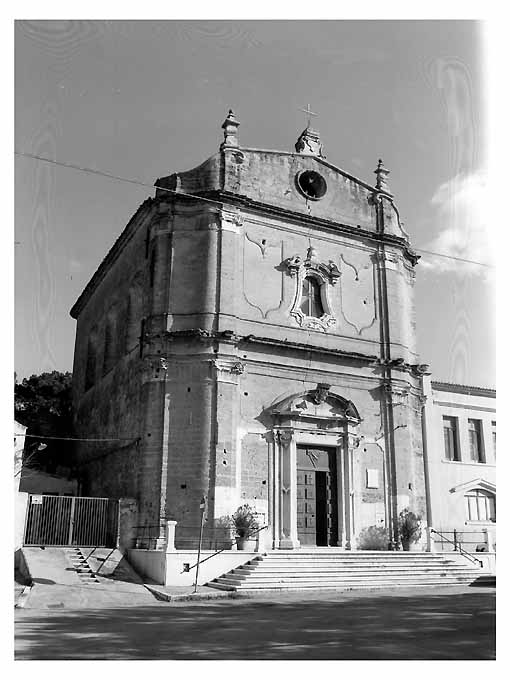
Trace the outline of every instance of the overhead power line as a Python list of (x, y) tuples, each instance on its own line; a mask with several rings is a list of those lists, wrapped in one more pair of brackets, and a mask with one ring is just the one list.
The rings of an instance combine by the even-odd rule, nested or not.
[(488, 268), (495, 268), (494, 265), (490, 265), (488, 264), (462, 258), (444, 254), (434, 252), (418, 248), (413, 248), (415, 251), (431, 255), (453, 260), (465, 263), (468, 263), (477, 265)]
[(108, 438), (86, 438), (64, 437), (48, 436), (29, 434), (18, 433), (14, 433), (14, 436), (18, 437), (25, 437), (48, 440), (85, 441), (103, 442), (112, 441), (136, 441), (140, 439), (140, 437), (132, 437), (128, 438), (124, 437)]
[(83, 172), (108, 178), (114, 180), (159, 190), (168, 192), (176, 195), (188, 197), (217, 205), (223, 205), (222, 202), (171, 189), (157, 185), (115, 175), (110, 173), (65, 162), (58, 161), (33, 154), (15, 151), (14, 154), (20, 156), (30, 158), (63, 167)]
[[(156, 184), (152, 184), (133, 179), (127, 178), (102, 171), (78, 165), (51, 159), (33, 154), (23, 152), (15, 151), (14, 154), (19, 156), (33, 159), (74, 170), (104, 177), (109, 179), (167, 192), (175, 195), (187, 197), (217, 205), (223, 205), (222, 202), (196, 195), (163, 187)], [(418, 248), (414, 248), (415, 251), (464, 263), (473, 264), (484, 267), (494, 269), (494, 265), (489, 264), (445, 254)]]

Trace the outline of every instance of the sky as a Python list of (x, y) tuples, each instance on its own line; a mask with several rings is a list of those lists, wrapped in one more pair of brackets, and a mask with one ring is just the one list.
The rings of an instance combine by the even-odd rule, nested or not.
[[(487, 162), (486, 59), (483, 23), (471, 21), (34, 21), (15, 22), (15, 150), (97, 170), (152, 185), (157, 177), (197, 166), (216, 151), (223, 138), (221, 125), (230, 107), (240, 121), (240, 145), (290, 151), (307, 122), (301, 108), (311, 105), (328, 161), (371, 184), (379, 157), (390, 171), (389, 183), (414, 248), (493, 265), (494, 251), (485, 217)], [(15, 159), (15, 368), (18, 379), (49, 370), (72, 370), (75, 324), (68, 311), (140, 203), (153, 194), (152, 188), (121, 182), (17, 155)], [(418, 348), (421, 362), (429, 364), (435, 380), (490, 387), (495, 386), (494, 269), (420, 253), (415, 289)]]

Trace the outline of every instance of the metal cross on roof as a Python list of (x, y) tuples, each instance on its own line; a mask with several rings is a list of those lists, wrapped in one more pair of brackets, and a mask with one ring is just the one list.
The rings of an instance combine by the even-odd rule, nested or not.
[(308, 115), (308, 120), (307, 127), (310, 127), (311, 121), (311, 116), (317, 116), (318, 114), (313, 112), (310, 108), (310, 104), (307, 104), (307, 109), (301, 108), (298, 110), (302, 111)]

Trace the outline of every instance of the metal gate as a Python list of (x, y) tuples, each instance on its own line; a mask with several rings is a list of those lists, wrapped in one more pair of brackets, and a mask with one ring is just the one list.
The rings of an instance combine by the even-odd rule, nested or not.
[(118, 500), (103, 498), (39, 495), (29, 495), (24, 536), (24, 546), (71, 546), (94, 547), (115, 547), (117, 542), (118, 514)]

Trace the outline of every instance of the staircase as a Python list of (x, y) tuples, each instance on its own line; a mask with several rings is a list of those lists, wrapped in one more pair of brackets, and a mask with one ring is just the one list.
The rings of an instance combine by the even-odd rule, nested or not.
[(81, 582), (87, 584), (93, 584), (100, 583), (99, 579), (95, 575), (81, 549), (79, 547), (67, 550), (67, 554)]
[(279, 550), (262, 555), (206, 584), (216, 589), (236, 591), (344, 590), (412, 586), (464, 585), (489, 578), (476, 565), (465, 558), (458, 560), (434, 553), (345, 551), (330, 549), (287, 551)]

